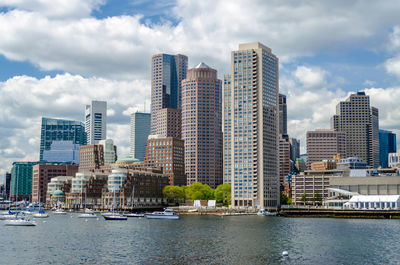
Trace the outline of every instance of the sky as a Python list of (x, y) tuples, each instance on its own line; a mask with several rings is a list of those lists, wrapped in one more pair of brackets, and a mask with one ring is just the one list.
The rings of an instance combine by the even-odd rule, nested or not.
[(39, 157), (40, 131), (41, 116), (84, 121), (84, 106), (94, 100), (106, 100), (108, 104), (107, 137), (113, 139), (118, 147), (118, 155), (122, 157), (129, 154), (130, 114), (137, 110), (150, 110), (150, 73), (151, 56), (156, 53), (183, 54), (188, 55), (190, 69), (202, 61), (216, 69), (220, 80), (230, 69), (230, 51), (238, 49), (239, 43), (258, 41), (271, 48), (280, 61), (280, 92), (287, 95), (288, 113), (288, 134), (301, 140), (302, 152), (305, 152), (305, 135), (307, 130), (330, 127), (330, 117), (334, 114), (336, 104), (353, 92), (363, 90), (370, 96), (372, 105), (379, 108), (380, 128), (400, 132), (400, 6), (398, 1), (346, 0), (331, 1), (227, 0), (178, 1), (116, 0), (0, 0), (0, 176), (11, 169), (12, 161), (37, 161)]

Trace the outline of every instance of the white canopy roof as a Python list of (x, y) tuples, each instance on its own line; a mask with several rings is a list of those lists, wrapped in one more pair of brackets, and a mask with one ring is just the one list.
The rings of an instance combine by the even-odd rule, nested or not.
[(355, 195), (348, 201), (353, 203), (360, 202), (395, 202), (400, 203), (400, 195)]
[(326, 189), (332, 192), (335, 192), (340, 194), (349, 195), (358, 195), (358, 193), (356, 192), (352, 192), (350, 191), (337, 188), (328, 188)]

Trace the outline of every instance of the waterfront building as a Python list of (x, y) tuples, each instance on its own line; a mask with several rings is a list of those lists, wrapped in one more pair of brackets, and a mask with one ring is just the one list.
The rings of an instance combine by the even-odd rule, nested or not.
[(7, 172), (6, 171), (4, 179), (5, 189), (5, 193), (7, 200), (10, 196), (11, 186), (11, 173)]
[(399, 210), (400, 208), (400, 195), (355, 195), (346, 203), (344, 204), (345, 208), (356, 209), (372, 209)]
[(155, 114), (157, 117), (155, 129), (155, 135), (159, 135), (163, 137), (173, 137), (179, 139), (181, 139), (181, 127), (182, 111), (179, 109), (168, 108), (164, 108), (156, 111), (155, 110)]
[(46, 202), (48, 184), (52, 178), (59, 176), (74, 176), (78, 171), (78, 165), (54, 164), (38, 164), (33, 166), (32, 181), (32, 202)]
[(278, 115), (279, 111), (278, 102), (279, 96), (278, 59), (271, 51), (271, 49), (258, 42), (256, 43), (239, 44), (239, 50), (231, 52), (231, 73), (225, 76), (230, 82), (224, 82), (224, 88), (229, 90), (224, 92), (224, 96), (229, 98), (224, 98), (224, 128), (229, 128), (230, 138), (225, 138), (224, 147), (224, 152), (230, 152), (229, 156), (225, 154), (225, 170), (230, 167), (232, 191), (232, 207), (242, 207), (275, 208), (279, 206), (280, 200), (279, 183), (278, 138), (279, 128)]
[(379, 130), (379, 136), (380, 156), (380, 165), (383, 169), (384, 168), (388, 167), (388, 161), (389, 153), (396, 153), (397, 149), (396, 136), (396, 134), (390, 131), (384, 130)]
[(105, 170), (109, 170), (111, 165), (117, 160), (117, 147), (113, 143), (111, 139), (99, 141), (99, 144), (80, 146), (79, 160), (80, 162), (79, 167), (79, 171), (92, 171)]
[(310, 169), (312, 163), (316, 162), (320, 162), (324, 160), (331, 160), (335, 155), (340, 154), (344, 154), (346, 151), (346, 142), (345, 133), (341, 131), (328, 130), (324, 129), (318, 129), (314, 131), (308, 131), (306, 135), (307, 149), (307, 157), (308, 155), (307, 164), (307, 168)]
[(400, 153), (389, 153), (389, 157), (388, 157), (389, 159), (388, 164), (390, 168), (396, 167), (400, 167)]
[[(61, 195), (58, 191), (62, 191), (64, 195), (70, 192), (72, 183), (72, 178), (73, 180), (74, 176), (59, 176), (51, 178), (51, 179), (47, 186), (46, 201), (46, 205), (52, 206), (53, 205), (58, 202), (59, 197), (56, 197)], [(56, 191), (56, 196), (53, 197), (53, 193), (55, 193)]]
[(179, 54), (178, 55), (160, 54), (152, 55), (152, 68), (151, 73), (152, 77), (151, 86), (151, 134), (156, 134), (156, 129), (158, 122), (157, 110), (165, 108), (181, 109), (182, 102), (181, 81), (185, 80), (188, 66), (188, 60), (187, 56)]
[(43, 160), (49, 162), (58, 162), (63, 163), (67, 162), (72, 163), (79, 164), (79, 144), (74, 144), (74, 142), (72, 141), (53, 141), (50, 146), (50, 150), (44, 150), (43, 153)]
[(359, 91), (358, 93), (352, 94), (344, 101), (339, 103), (336, 108), (336, 115), (332, 117), (331, 124), (336, 131), (341, 131), (345, 133), (346, 141), (346, 152), (345, 157), (351, 157), (356, 156), (367, 162), (372, 167), (377, 168), (379, 165), (379, 120), (378, 109), (370, 106), (370, 98), (363, 92)]
[(88, 172), (77, 172), (75, 178), (72, 179), (71, 190), (70, 192), (65, 194), (65, 199), (67, 207), (77, 208), (81, 208), (85, 205), (100, 205), (102, 201), (102, 190), (107, 183), (108, 179), (108, 173), (102, 173), (98, 172), (94, 173)]
[(157, 170), (147, 169), (148, 170), (132, 169), (127, 170), (127, 177), (121, 187), (117, 190), (115, 192), (110, 189), (109, 186), (105, 186), (102, 191), (102, 204), (111, 206), (115, 198), (116, 204), (120, 206), (158, 206), (162, 205), (164, 201), (162, 192), (165, 186), (169, 185), (169, 177), (161, 173)]
[(300, 140), (299, 140), (295, 138), (289, 138), (290, 148), (290, 158), (294, 163), (298, 157), (299, 159), (300, 157)]
[(211, 68), (204, 63), (200, 63), (194, 68), (187, 71), (187, 78), (182, 81), (182, 139), (184, 140), (185, 158), (185, 173), (187, 177), (187, 185), (197, 182), (209, 185), (210, 187), (215, 188), (223, 182), (222, 173), (222, 100), (222, 82), (217, 77), (217, 71)]
[(107, 101), (97, 101), (93, 100), (90, 105), (86, 105), (85, 110), (85, 131), (87, 135), (87, 144), (91, 145), (96, 144), (101, 140), (106, 139), (107, 119)]
[(11, 181), (12, 182), (11, 187), (11, 200), (22, 200), (31, 201), (32, 193), (32, 180), (33, 166), (40, 162), (13, 162)]
[(365, 169), (369, 167), (368, 164), (361, 159), (357, 157), (351, 157), (349, 158), (341, 159), (339, 163), (337, 163), (337, 169)]
[(131, 114), (131, 144), (130, 155), (133, 157), (138, 159), (142, 161), (144, 160), (145, 153), (147, 141), (147, 139), (150, 133), (151, 113), (143, 113), (137, 112)]
[(148, 141), (146, 149), (146, 155), (144, 161), (144, 166), (146, 167), (153, 168), (162, 167), (164, 175), (167, 175), (169, 178), (169, 185), (180, 185), (178, 186), (186, 185), (186, 180), (184, 158), (184, 141), (176, 138), (170, 137), (165, 138), (160, 136), (154, 135), (150, 135)]
[(286, 176), (289, 175), (290, 171), (290, 144), (289, 139), (287, 135), (280, 135), (279, 140), (279, 166), (280, 184), (284, 186), (284, 181)]
[[(48, 118), (42, 117), (41, 129), (40, 150), (40, 161), (43, 161), (43, 154), (45, 150), (50, 150), (52, 145), (53, 141), (71, 141), (75, 144), (84, 145), (87, 143), (85, 128), (82, 122), (70, 120), (58, 119)], [(63, 161), (55, 161), (58, 162), (65, 162)]]
[(126, 181), (127, 179), (127, 170), (125, 169), (113, 169), (111, 173), (108, 177), (107, 186), (109, 192), (116, 192), (120, 190)]
[(287, 110), (286, 95), (280, 94), (279, 95), (279, 135), (287, 135)]

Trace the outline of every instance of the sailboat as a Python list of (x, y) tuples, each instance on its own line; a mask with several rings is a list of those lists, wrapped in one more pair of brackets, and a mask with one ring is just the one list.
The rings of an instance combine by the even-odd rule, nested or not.
[[(145, 215), (144, 214), (140, 214), (132, 212), (130, 213), (123, 214), (125, 215), (123, 216), (130, 217), (134, 217), (138, 218), (145, 217)], [(134, 193), (134, 184), (132, 188), (131, 199), (131, 206), (133, 209)]]
[(42, 204), (40, 200), (40, 194), (39, 196), (39, 209), (38, 213), (34, 213), (33, 216), (35, 218), (48, 218), (49, 216), (42, 208)]
[(116, 213), (114, 209), (115, 201), (115, 188), (114, 190), (113, 197), (112, 214), (110, 215), (103, 215), (104, 219), (107, 220), (127, 220), (127, 217), (118, 213)]
[(97, 216), (92, 210), (88, 209), (86, 209), (87, 192), (87, 188), (85, 188), (85, 209), (84, 213), (83, 213), (79, 215), (78, 214), (78, 218), (97, 218)]

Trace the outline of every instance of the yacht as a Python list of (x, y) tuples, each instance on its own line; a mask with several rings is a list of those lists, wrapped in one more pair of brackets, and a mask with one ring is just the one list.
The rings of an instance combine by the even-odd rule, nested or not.
[(33, 216), (35, 218), (48, 218), (49, 216), (45, 211), (41, 210), (37, 213), (34, 213)]
[(276, 216), (276, 213), (269, 212), (264, 209), (260, 209), (257, 213), (257, 215), (262, 216)]
[(85, 213), (87, 212), (83, 213), (79, 215), (78, 214), (78, 218), (97, 218), (97, 215), (94, 213)]
[(11, 220), (7, 220), (3, 223), (7, 226), (36, 226), (36, 222), (34, 221), (29, 220), (29, 219), (22, 218), (20, 219)]
[(128, 213), (124, 214), (124, 216), (129, 217), (137, 217), (135, 218), (145, 217), (145, 215), (144, 214), (134, 213)]
[(5, 215), (0, 215), (0, 220), (16, 220), (17, 218), (18, 217), (14, 214), (7, 214)]
[(125, 216), (118, 213), (114, 213), (110, 215), (103, 215), (104, 219), (107, 220), (126, 220), (129, 218)]
[(155, 212), (148, 214), (146, 214), (146, 218), (151, 219), (179, 219), (180, 216), (173, 211), (175, 210), (170, 209), (166, 209), (162, 212)]

